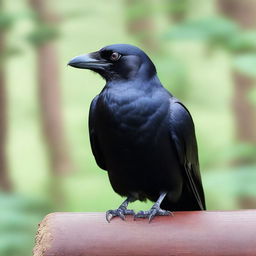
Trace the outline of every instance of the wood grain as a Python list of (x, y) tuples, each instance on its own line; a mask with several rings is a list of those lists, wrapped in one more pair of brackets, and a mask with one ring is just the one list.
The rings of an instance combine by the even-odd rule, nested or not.
[(230, 255), (249, 256), (256, 255), (256, 210), (245, 210), (243, 211), (209, 212), (175, 212), (174, 217), (170, 216), (157, 217), (149, 224), (147, 220), (140, 219), (135, 221), (129, 216), (125, 222), (118, 218), (115, 218), (108, 224), (105, 219), (105, 213), (54, 213), (47, 215), (40, 225), (36, 239), (36, 243), (33, 256), (103, 256), (154, 256), (159, 255), (168, 256), (175, 255), (220, 256)]

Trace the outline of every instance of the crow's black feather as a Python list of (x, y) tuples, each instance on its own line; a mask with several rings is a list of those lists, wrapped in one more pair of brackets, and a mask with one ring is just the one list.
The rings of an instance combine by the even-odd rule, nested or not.
[[(162, 85), (157, 76), (155, 66), (146, 54), (136, 46), (124, 45), (111, 45), (91, 54), (74, 58), (69, 64), (74, 67), (90, 69), (98, 73), (106, 80), (106, 84), (100, 94), (95, 97), (91, 105), (89, 117), (89, 131), (92, 150), (98, 166), (108, 172), (110, 182), (114, 190), (119, 194), (135, 200), (144, 200), (149, 199), (155, 202), (164, 191), (161, 207), (166, 210), (202, 210), (206, 209), (203, 189), (199, 169), (197, 145), (193, 121), (189, 112), (183, 104), (169, 93)], [(125, 200), (126, 207), (130, 200)]]

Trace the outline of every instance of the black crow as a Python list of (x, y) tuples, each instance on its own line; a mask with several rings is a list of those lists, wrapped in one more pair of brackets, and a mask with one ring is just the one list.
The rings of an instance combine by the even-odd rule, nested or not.
[[(125, 220), (125, 215), (132, 214), (136, 218), (149, 218), (149, 222), (155, 215), (170, 215), (172, 211), (206, 210), (204, 195), (199, 168), (197, 145), (192, 117), (186, 107), (176, 98), (163, 87), (157, 76), (156, 69), (149, 57), (141, 50), (134, 46), (126, 44), (114, 44), (92, 53), (73, 58), (68, 64), (73, 67), (91, 70), (101, 75), (106, 81), (104, 88), (92, 101), (89, 116), (89, 131), (92, 151), (99, 167), (107, 171), (111, 185), (115, 192), (128, 198), (117, 209), (107, 211), (106, 217), (109, 222), (115, 215)], [(156, 202), (149, 211), (141, 211), (135, 214), (133, 210), (127, 209), (128, 203), (137, 200), (143, 201), (147, 199)]]

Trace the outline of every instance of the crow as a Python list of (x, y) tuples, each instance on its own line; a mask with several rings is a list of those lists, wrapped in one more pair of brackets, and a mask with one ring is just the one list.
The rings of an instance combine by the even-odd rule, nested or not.
[[(204, 194), (199, 168), (198, 153), (193, 120), (188, 110), (182, 103), (163, 87), (158, 78), (155, 66), (149, 57), (140, 48), (126, 44), (113, 44), (105, 47), (95, 52), (75, 57), (67, 64), (73, 67), (91, 70), (101, 75), (106, 81), (104, 88), (92, 101), (89, 113), (89, 132), (92, 151), (98, 165), (101, 169), (106, 170), (113, 189), (118, 194), (127, 198), (116, 210), (110, 210), (106, 212), (106, 218), (108, 222), (114, 217), (118, 216), (124, 220), (126, 215), (134, 215), (134, 219), (139, 218), (148, 218), (149, 222), (156, 216), (170, 215), (172, 211), (206, 210)], [(137, 200), (144, 201), (148, 199), (156, 203), (147, 211), (139, 211), (136, 215), (133, 210), (127, 209), (129, 203)]]

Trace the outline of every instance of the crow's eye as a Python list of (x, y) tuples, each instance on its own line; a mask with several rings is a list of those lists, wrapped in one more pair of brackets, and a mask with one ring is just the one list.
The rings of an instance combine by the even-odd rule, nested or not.
[(115, 52), (113, 52), (110, 57), (110, 60), (115, 61), (119, 60), (121, 56), (119, 53)]

